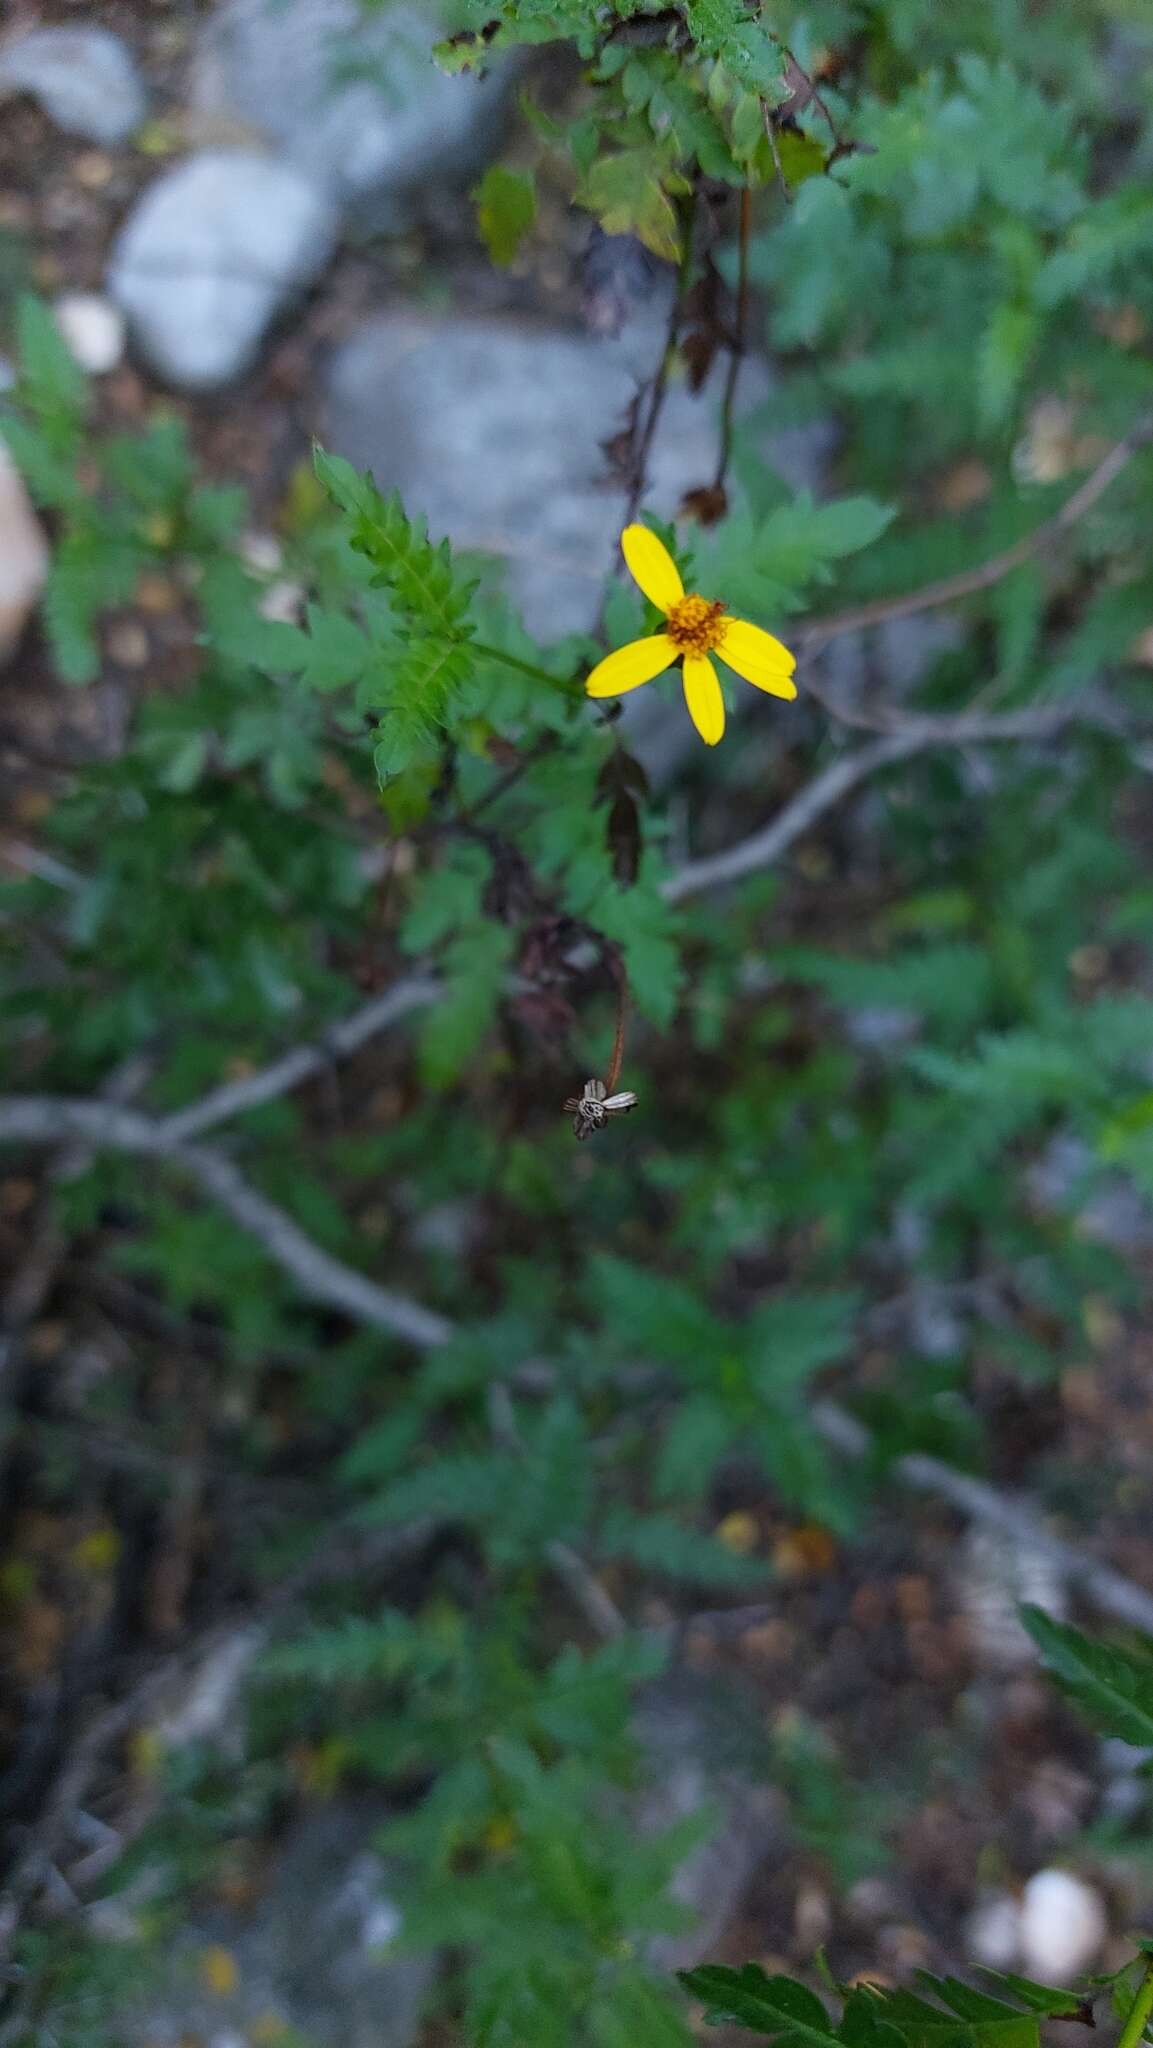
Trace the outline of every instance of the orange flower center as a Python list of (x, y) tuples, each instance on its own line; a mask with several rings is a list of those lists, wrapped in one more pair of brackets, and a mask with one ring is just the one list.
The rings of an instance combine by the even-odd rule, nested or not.
[(720, 602), (710, 602), (697, 594), (684, 595), (668, 612), (665, 630), (680, 652), (685, 654), (706, 655), (720, 644), (724, 631), (725, 606)]

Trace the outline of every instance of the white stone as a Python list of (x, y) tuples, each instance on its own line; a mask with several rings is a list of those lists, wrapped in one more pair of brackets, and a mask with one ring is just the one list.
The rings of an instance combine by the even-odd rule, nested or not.
[(967, 1954), (973, 1962), (989, 1969), (1011, 1970), (1019, 1960), (1021, 1940), (1021, 1908), (1019, 1902), (1009, 1893), (990, 1894), (978, 1903), (968, 1919), (965, 1936)]
[(248, 530), (239, 537), (238, 551), (246, 567), (258, 576), (274, 576), (281, 568), (283, 561), (283, 548), (275, 535), (257, 530)]
[(120, 38), (106, 29), (94, 26), (42, 27), (14, 33), (0, 44), (0, 97), (26, 92), (34, 98), (62, 130), (106, 147), (122, 143), (143, 123), (147, 110), (147, 98), (132, 55)]
[(128, 317), (136, 344), (155, 371), (179, 388), (204, 389), (221, 385), (248, 368), (275, 313), (320, 274), (336, 245), (336, 210), (326, 193), (301, 171), (254, 150), (205, 150), (169, 170), (143, 194), (117, 239), (109, 271), (108, 289)]
[(1070, 1983), (1094, 1963), (1109, 1932), (1106, 1911), (1100, 1895), (1092, 1886), (1068, 1871), (1049, 1867), (1035, 1874), (1025, 1885), (1021, 1904), (1020, 1941), (1023, 1968), (1028, 1975), (1045, 1982), (1061, 1984)]
[(125, 319), (121, 309), (106, 297), (96, 293), (73, 292), (61, 295), (55, 302), (54, 311), (57, 324), (69, 349), (80, 368), (92, 375), (105, 375), (118, 366), (123, 357), (126, 339)]
[(279, 579), (268, 586), (258, 601), (257, 608), (259, 616), (267, 621), (276, 623), (297, 624), (302, 617), (307, 593), (302, 585), (289, 579)]
[(47, 541), (23, 482), (5, 446), (0, 439), (0, 663), (10, 658), (43, 588), (51, 564)]
[(396, 3), (370, 12), (356, 0), (225, 0), (202, 30), (193, 71), (190, 105), (211, 130), (223, 121), (239, 122), (275, 145), (284, 157), (327, 185), (342, 202), (394, 198), (437, 179), (468, 178), (498, 145), (497, 124), (509, 74), (507, 59), (492, 64), (486, 77), (446, 75), (430, 55), (441, 28), (434, 9)]

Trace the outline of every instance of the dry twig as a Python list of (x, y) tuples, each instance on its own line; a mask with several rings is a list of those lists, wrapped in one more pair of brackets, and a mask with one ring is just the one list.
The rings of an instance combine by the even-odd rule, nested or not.
[(1015, 569), (1044, 552), (1092, 509), (1104, 492), (1153, 437), (1153, 416), (1146, 416), (1116, 443), (1052, 517), (998, 554), (973, 567), (899, 595), (875, 599), (802, 625), (799, 637), (802, 654), (808, 656), (834, 637), (951, 604), (996, 585)]

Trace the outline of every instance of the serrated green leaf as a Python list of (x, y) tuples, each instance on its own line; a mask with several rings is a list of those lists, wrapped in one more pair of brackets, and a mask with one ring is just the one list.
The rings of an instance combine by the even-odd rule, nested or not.
[(704, 1965), (677, 1974), (686, 1991), (705, 2005), (709, 2023), (734, 2023), (769, 2037), (807, 2044), (807, 2048), (826, 2048), (837, 2038), (826, 2011), (816, 1994), (803, 1985), (782, 1975), (769, 1977), (759, 1965), (748, 1964), (737, 1970), (718, 1965)]
[(1034, 1605), (1022, 1606), (1021, 1619), (1040, 1650), (1047, 1668), (1060, 1687), (1080, 1706), (1096, 1730), (1139, 1747), (1153, 1747), (1153, 1654), (1143, 1650), (1131, 1650), (1094, 1641), (1069, 1624), (1059, 1623)]
[(1074, 2018), (1084, 2010), (1084, 1996), (1067, 1988), (1053, 1987), (1013, 1973), (996, 1971), (981, 1965), (981, 1975), (1030, 2009), (1046, 2016)]
[(50, 307), (33, 294), (21, 294), (16, 308), (16, 332), (20, 388), (33, 407), (41, 413), (80, 421), (88, 407), (88, 383), (65, 341)]

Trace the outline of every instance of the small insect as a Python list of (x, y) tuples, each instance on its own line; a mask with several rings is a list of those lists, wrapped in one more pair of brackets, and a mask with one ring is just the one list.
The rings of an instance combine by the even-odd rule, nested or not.
[(564, 1104), (565, 1113), (572, 1115), (574, 1134), (579, 1140), (587, 1139), (594, 1130), (603, 1128), (609, 1116), (624, 1113), (632, 1109), (638, 1100), (636, 1094), (630, 1091), (608, 1094), (604, 1082), (591, 1078), (585, 1084), (580, 1097), (567, 1099)]

